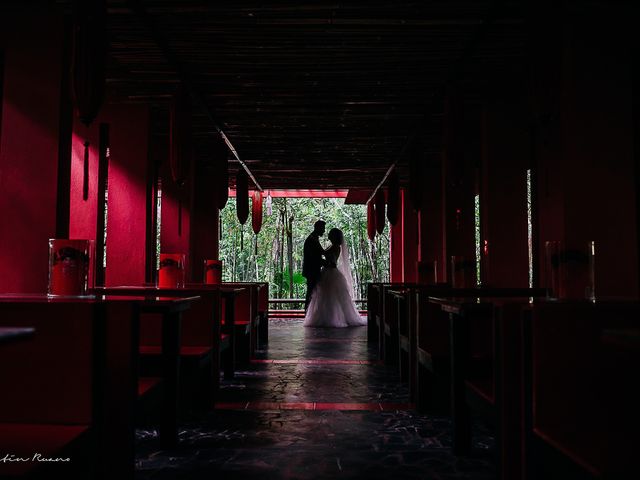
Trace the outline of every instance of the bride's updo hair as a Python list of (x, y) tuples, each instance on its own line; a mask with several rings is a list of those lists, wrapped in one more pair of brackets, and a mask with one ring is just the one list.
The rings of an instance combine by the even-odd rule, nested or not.
[(343, 233), (340, 229), (336, 228), (332, 228), (329, 232), (328, 237), (332, 244), (341, 245), (342, 245), (343, 241)]

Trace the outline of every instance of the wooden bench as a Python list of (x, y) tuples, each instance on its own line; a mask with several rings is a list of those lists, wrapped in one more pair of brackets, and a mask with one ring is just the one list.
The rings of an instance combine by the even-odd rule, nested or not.
[(269, 282), (258, 283), (258, 333), (257, 344), (259, 348), (266, 346), (268, 344), (269, 324)]
[(415, 295), (417, 294), (415, 315), (417, 340), (416, 345), (418, 365), (416, 369), (416, 405), (419, 410), (451, 413), (452, 392), (451, 377), (451, 312), (443, 307), (443, 299), (445, 304), (451, 299), (464, 299), (499, 298), (539, 297), (546, 294), (545, 289), (511, 288), (452, 288), (444, 286), (427, 287), (414, 287)]
[[(220, 321), (221, 302), (219, 289), (201, 288), (197, 285), (190, 285), (183, 288), (159, 288), (152, 286), (111, 287), (97, 290), (105, 293), (134, 296), (144, 296), (151, 299), (160, 296), (180, 298), (191, 297), (201, 297), (182, 313), (179, 332), (180, 342), (180, 400), (181, 410), (209, 410), (213, 404), (215, 395), (218, 390), (221, 364), (221, 352), (229, 346), (229, 342), (222, 342)], [(163, 338), (161, 314), (142, 311), (140, 323), (140, 340), (141, 370), (143, 374), (156, 377), (162, 375), (162, 364)]]
[[(251, 359), (255, 355), (258, 345), (259, 326), (261, 318), (259, 304), (260, 306), (260, 292), (263, 288), (264, 284), (253, 282), (225, 282), (220, 285), (227, 289), (235, 289), (236, 292), (234, 310), (234, 326), (235, 330), (234, 335), (236, 361), (241, 364), (248, 364)], [(223, 331), (230, 333), (230, 326), (227, 326), (227, 316), (223, 314)], [(223, 312), (226, 307), (227, 303), (223, 304)]]
[(558, 478), (584, 479), (602, 478), (609, 479), (638, 478), (640, 474), (638, 463), (638, 406), (640, 402), (637, 385), (637, 368), (640, 364), (640, 347), (637, 342), (640, 326), (640, 302), (599, 301), (595, 302), (552, 302), (533, 305), (524, 323), (525, 421), (525, 459), (528, 478), (541, 479), (554, 475)]
[(393, 328), (395, 322), (392, 320), (385, 320), (385, 318), (395, 317), (395, 306), (393, 302), (389, 302), (390, 298), (388, 295), (389, 290), (406, 288), (409, 284), (399, 283), (384, 283), (374, 282), (368, 284), (367, 313), (368, 317), (367, 332), (369, 342), (377, 342), (378, 346), (378, 358), (386, 362), (397, 363), (397, 351), (395, 348), (395, 342), (386, 342), (386, 336), (391, 336), (396, 332)]
[(369, 343), (379, 342), (378, 318), (381, 309), (382, 301), (382, 283), (370, 282), (367, 286), (367, 338)]
[(522, 478), (522, 418), (523, 393), (524, 386), (522, 372), (522, 323), (523, 313), (534, 299), (528, 298), (483, 298), (474, 300), (443, 301), (442, 306), (451, 312), (451, 356), (452, 414), (454, 427), (453, 446), (454, 453), (461, 455), (470, 454), (472, 445), (471, 432), (472, 416), (479, 416), (488, 424), (492, 426), (496, 445), (495, 449), (497, 478), (508, 480)]

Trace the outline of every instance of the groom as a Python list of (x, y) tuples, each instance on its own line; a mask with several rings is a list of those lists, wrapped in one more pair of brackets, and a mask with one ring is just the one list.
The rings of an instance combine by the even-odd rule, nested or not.
[(306, 278), (307, 284), (307, 290), (305, 302), (305, 312), (307, 311), (313, 292), (320, 277), (321, 267), (327, 262), (322, 258), (324, 251), (320, 243), (319, 237), (325, 233), (325, 222), (319, 219), (314, 225), (314, 230), (307, 238), (304, 243), (302, 275)]

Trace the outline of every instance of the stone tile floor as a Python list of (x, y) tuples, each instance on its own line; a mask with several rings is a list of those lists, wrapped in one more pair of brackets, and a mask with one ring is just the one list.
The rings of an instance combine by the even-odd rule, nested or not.
[(486, 430), (478, 426), (475, 433), (474, 453), (468, 457), (456, 457), (451, 454), (450, 420), (445, 417), (418, 414), (409, 408), (407, 387), (400, 383), (395, 371), (378, 363), (366, 340), (366, 328), (334, 329), (308, 329), (303, 327), (301, 320), (273, 320), (270, 324), (269, 348), (258, 353), (259, 359), (230, 381), (223, 381), (216, 409), (201, 417), (188, 420), (182, 425), (180, 446), (172, 451), (159, 450), (156, 431), (142, 430), (137, 431), (137, 480), (210, 479), (362, 479), (494, 479), (495, 475), (491, 451), (493, 440)]

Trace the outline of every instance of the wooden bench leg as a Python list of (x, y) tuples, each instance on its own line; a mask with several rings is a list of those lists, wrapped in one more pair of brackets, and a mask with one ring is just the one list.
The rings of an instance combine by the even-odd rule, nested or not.
[(162, 358), (164, 377), (164, 398), (162, 410), (162, 415), (160, 427), (160, 438), (161, 442), (164, 447), (172, 447), (177, 445), (178, 441), (179, 384), (180, 356), (180, 323), (181, 313), (174, 313), (164, 314), (162, 321)]
[(453, 452), (457, 455), (468, 455), (471, 450), (471, 421), (469, 409), (466, 404), (464, 379), (466, 375), (466, 352), (468, 352), (469, 344), (468, 333), (465, 327), (465, 317), (450, 315), (451, 369), (451, 412), (453, 420)]

